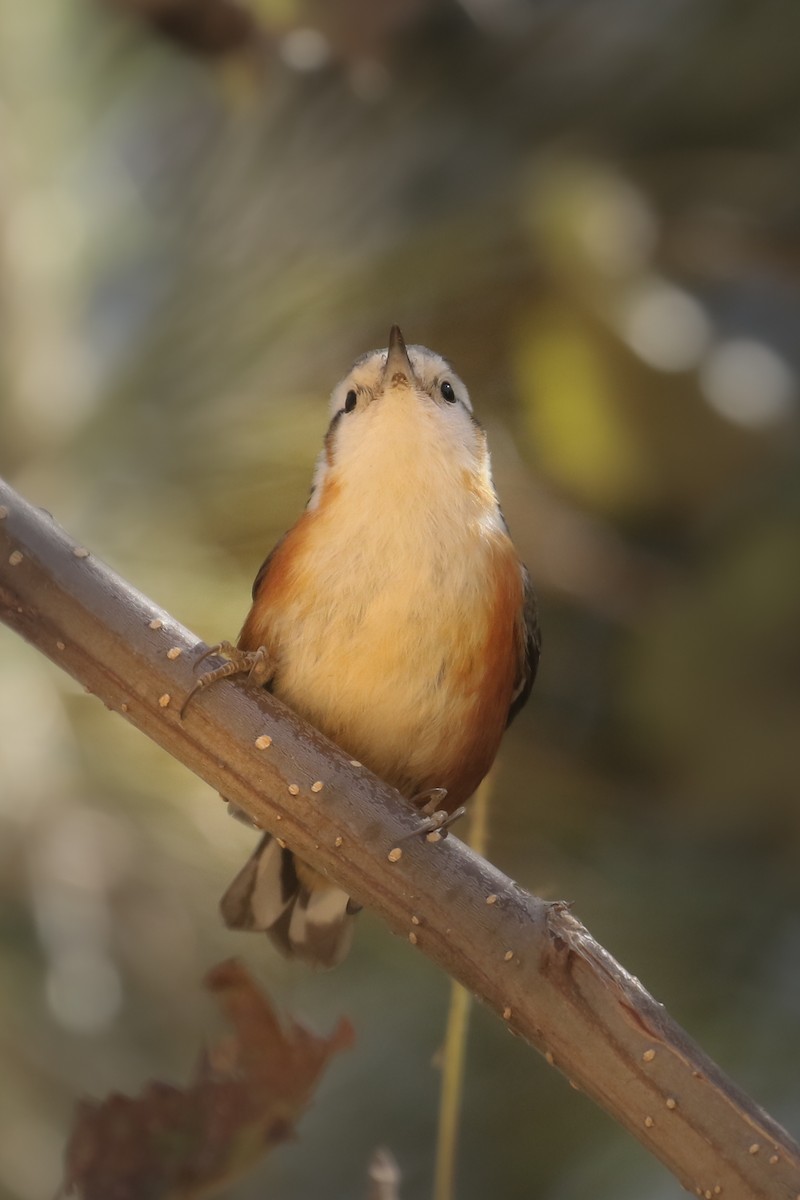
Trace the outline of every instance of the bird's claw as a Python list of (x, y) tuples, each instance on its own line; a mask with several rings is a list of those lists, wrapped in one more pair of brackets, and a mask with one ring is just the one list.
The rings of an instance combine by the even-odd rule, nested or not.
[(406, 839), (422, 836), (429, 842), (437, 842), (446, 837), (450, 827), (466, 812), (463, 805), (451, 813), (440, 807), (447, 795), (447, 788), (435, 787), (413, 797), (411, 802), (426, 818), (418, 828), (406, 836)]
[(214, 655), (221, 655), (227, 660), (222, 665), (204, 673), (197, 679), (185, 698), (179, 711), (182, 719), (190, 702), (197, 693), (212, 684), (222, 679), (246, 673), (249, 680), (260, 686), (268, 682), (271, 673), (269, 656), (266, 648), (262, 646), (255, 650), (242, 650), (226, 640), (205, 650), (194, 662), (192, 669), (196, 670), (203, 661)]
[(412, 797), (411, 802), (413, 806), (419, 810), (422, 815), (431, 816), (435, 813), (441, 810), (441, 806), (447, 795), (447, 789), (443, 787), (432, 787)]
[(432, 813), (418, 832), (424, 835), (427, 842), (438, 842), (446, 837), (451, 826), (464, 815), (466, 810), (463, 805), (450, 813), (445, 810), (438, 810)]

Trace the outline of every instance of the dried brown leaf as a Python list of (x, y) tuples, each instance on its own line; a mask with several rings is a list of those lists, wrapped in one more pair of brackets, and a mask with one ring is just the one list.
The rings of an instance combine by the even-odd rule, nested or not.
[(331, 1055), (352, 1045), (352, 1027), (343, 1019), (329, 1038), (320, 1038), (293, 1021), (280, 1023), (267, 997), (258, 989), (243, 966), (232, 959), (214, 967), (205, 981), (234, 1030), (203, 1054), (195, 1081), (185, 1090), (155, 1081), (137, 1099), (116, 1094), (99, 1103), (85, 1100), (77, 1106), (73, 1130), (65, 1152), (64, 1194), (76, 1193), (84, 1200), (193, 1200), (212, 1195), (231, 1180), (247, 1171), (269, 1148), (293, 1136), (295, 1124), (311, 1100), (317, 1082)]

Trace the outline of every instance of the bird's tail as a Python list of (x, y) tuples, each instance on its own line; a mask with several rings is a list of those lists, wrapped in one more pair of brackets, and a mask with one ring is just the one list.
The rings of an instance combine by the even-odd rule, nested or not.
[(284, 848), (269, 834), (265, 834), (249, 859), (222, 897), (220, 905), (224, 921), (229, 928), (265, 932), (286, 957), (298, 957), (319, 968), (330, 968), (339, 964), (347, 954), (352, 940), (352, 905), (346, 893), (297, 860), (291, 851)]

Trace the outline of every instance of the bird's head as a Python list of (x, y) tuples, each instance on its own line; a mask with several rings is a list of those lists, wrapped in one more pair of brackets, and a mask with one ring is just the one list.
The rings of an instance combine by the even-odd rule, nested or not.
[(397, 324), (391, 330), (388, 347), (363, 354), (334, 389), (331, 398), (331, 421), (326, 438), (327, 465), (340, 471), (360, 470), (370, 461), (395, 458), (399, 462), (416, 453), (423, 459), (431, 454), (467, 467), (482, 459), (485, 453), (485, 434), (474, 418), (467, 388), (447, 360), (421, 345), (407, 346)]

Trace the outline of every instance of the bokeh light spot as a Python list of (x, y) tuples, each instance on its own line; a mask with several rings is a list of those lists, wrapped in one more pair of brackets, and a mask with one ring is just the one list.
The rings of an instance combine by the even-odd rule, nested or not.
[(718, 343), (709, 353), (701, 371), (701, 387), (710, 406), (722, 416), (734, 423), (753, 428), (777, 424), (791, 414), (797, 395), (797, 380), (788, 363), (771, 347), (755, 339), (741, 338)]
[(636, 287), (628, 296), (621, 313), (620, 330), (625, 341), (640, 358), (654, 368), (667, 372), (692, 369), (701, 358), (711, 337), (711, 325), (706, 313), (697, 300), (685, 291), (666, 281), (651, 277)]

